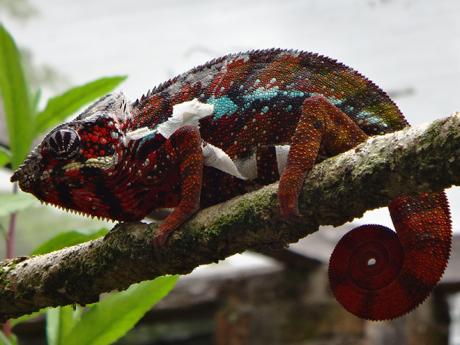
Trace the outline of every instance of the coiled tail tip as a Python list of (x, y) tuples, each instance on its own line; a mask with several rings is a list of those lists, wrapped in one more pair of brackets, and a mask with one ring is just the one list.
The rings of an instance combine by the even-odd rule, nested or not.
[(370, 320), (385, 320), (400, 317), (413, 309), (419, 304), (424, 301), (431, 291), (434, 285), (427, 284), (412, 275), (410, 271), (406, 270), (406, 261), (404, 248), (395, 232), (390, 229), (380, 225), (363, 225), (352, 230), (341, 239), (335, 248), (331, 257), (329, 267), (329, 278), (332, 291), (338, 301), (350, 312), (358, 317)]

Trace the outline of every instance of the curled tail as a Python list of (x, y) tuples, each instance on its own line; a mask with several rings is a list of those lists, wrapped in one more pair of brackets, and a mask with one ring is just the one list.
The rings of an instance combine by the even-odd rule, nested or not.
[(397, 233), (381, 225), (365, 225), (355, 228), (344, 236), (336, 246), (330, 260), (329, 269), (329, 277), (332, 290), (337, 300), (349, 311), (359, 317), (372, 320), (382, 320), (396, 318), (410, 311), (425, 300), (440, 279), (446, 267), (450, 253), (452, 234), (449, 209), (445, 193), (423, 193), (416, 197), (407, 196), (396, 198), (388, 206)]

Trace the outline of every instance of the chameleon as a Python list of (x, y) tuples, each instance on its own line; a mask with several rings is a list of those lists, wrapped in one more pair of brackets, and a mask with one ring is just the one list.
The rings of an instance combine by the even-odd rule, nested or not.
[[(298, 198), (304, 181), (315, 163), (351, 149), (371, 136), (380, 135), (405, 128), (408, 124), (398, 107), (382, 89), (355, 70), (331, 58), (303, 51), (276, 49), (265, 49), (231, 54), (215, 59), (160, 84), (134, 102), (129, 102), (122, 93), (110, 94), (98, 100), (74, 119), (59, 125), (48, 133), (12, 176), (11, 181), (18, 181), (21, 190), (31, 193), (44, 202), (85, 214), (120, 221), (137, 221), (162, 208), (174, 209), (161, 224), (153, 239), (154, 246), (167, 246), (168, 236), (201, 208), (218, 203), (279, 179), (278, 197), (281, 214), (287, 221), (299, 217)], [(388, 206), (396, 232), (380, 225), (364, 225), (352, 230), (340, 240), (330, 258), (329, 279), (333, 294), (345, 309), (362, 318), (374, 320), (392, 319), (410, 311), (426, 299), (443, 274), (449, 257), (451, 244), (451, 224), (448, 203), (444, 192), (397, 197)]]

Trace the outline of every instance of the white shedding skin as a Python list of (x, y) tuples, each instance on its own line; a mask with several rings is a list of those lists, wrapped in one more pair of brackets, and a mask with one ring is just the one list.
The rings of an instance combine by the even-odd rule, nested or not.
[(276, 155), (278, 170), (280, 177), (282, 173), (286, 166), (289, 152), (290, 148), (290, 145), (278, 145), (276, 146), (275, 147)]
[(248, 178), (241, 174), (236, 165), (234, 161), (221, 149), (215, 146), (208, 143), (203, 143), (202, 148), (203, 155), (204, 159), (204, 165), (213, 167), (217, 169), (241, 179), (245, 180)]
[[(234, 162), (238, 170), (246, 179), (251, 180), (258, 178), (257, 163), (257, 158), (255, 152), (251, 155), (243, 159), (238, 159)], [(277, 166), (279, 175), (281, 175), (286, 166), (289, 152), (290, 148), (290, 145), (276, 145), (275, 148), (277, 162)]]
[(126, 133), (126, 137), (127, 141), (136, 140), (140, 139), (151, 134), (155, 132), (155, 130), (153, 130), (147, 127), (143, 127)]
[[(147, 127), (143, 127), (127, 133), (126, 138), (128, 141), (133, 140), (137, 140), (156, 132), (168, 139), (176, 130), (186, 125), (199, 127), (199, 120), (214, 113), (214, 106), (210, 104), (206, 104), (199, 101), (196, 98), (191, 101), (184, 102), (173, 106), (173, 111), (171, 116), (166, 122), (162, 123), (154, 130)], [(230, 156), (221, 149), (209, 143), (203, 142), (202, 149), (204, 160), (204, 165), (213, 167), (238, 178), (245, 180), (251, 180), (257, 178), (257, 169), (256, 154), (254, 153), (250, 156), (244, 159), (232, 160)], [(290, 147), (289, 145), (275, 146), (278, 171), (280, 175), (285, 168)]]
[(235, 160), (235, 164), (242, 175), (244, 175), (248, 180), (252, 180), (257, 178), (258, 174), (257, 173), (257, 169), (256, 154), (254, 153), (251, 155), (243, 159), (239, 159)]
[(199, 121), (200, 119), (210, 115), (214, 112), (214, 105), (200, 102), (196, 98), (191, 101), (184, 102), (173, 106), (173, 111), (171, 117), (167, 121), (160, 124), (157, 128), (158, 133), (162, 134), (165, 138), (169, 138), (176, 130), (186, 125), (190, 125), (194, 126), (199, 127)]

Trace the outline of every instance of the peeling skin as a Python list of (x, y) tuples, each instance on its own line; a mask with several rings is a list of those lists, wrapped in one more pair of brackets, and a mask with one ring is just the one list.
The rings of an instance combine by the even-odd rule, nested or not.
[(298, 204), (303, 217), (298, 221), (288, 224), (280, 217), (276, 193), (278, 186), (274, 184), (201, 211), (172, 235), (163, 249), (155, 254), (151, 242), (158, 224), (128, 223), (117, 224), (105, 237), (44, 255), (6, 260), (0, 263), (0, 321), (39, 310), (44, 307), (76, 303), (85, 304), (96, 302), (100, 293), (127, 288), (130, 284), (165, 274), (188, 273), (199, 265), (217, 261), (233, 254), (249, 249), (257, 250), (279, 248), (317, 230), (320, 225), (340, 225), (362, 215), (365, 211), (386, 205), (396, 196), (412, 194), (424, 191), (436, 192), (460, 183), (460, 112), (448, 118), (436, 121), (430, 124), (372, 138), (350, 151), (322, 162), (314, 167), (306, 181)]

